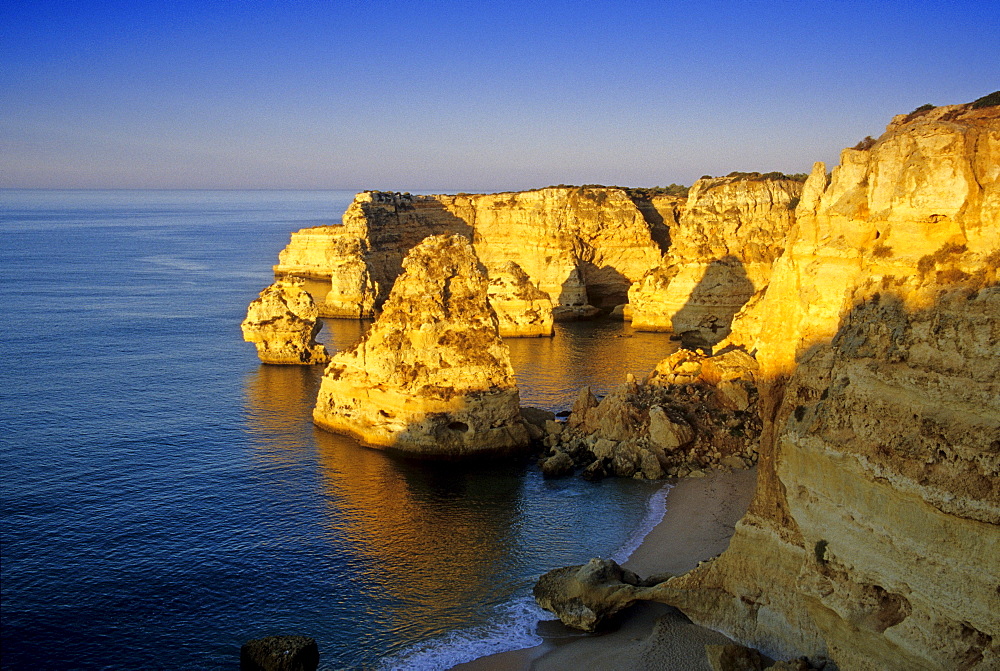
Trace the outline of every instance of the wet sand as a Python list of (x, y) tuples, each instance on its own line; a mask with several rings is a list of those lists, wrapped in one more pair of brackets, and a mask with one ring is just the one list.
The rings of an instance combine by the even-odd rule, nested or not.
[[(643, 668), (685, 671), (710, 670), (704, 651), (704, 645), (730, 642), (725, 636), (693, 624), (679, 611), (663, 604), (641, 603), (629, 611), (618, 629), (599, 635), (589, 635), (574, 631), (556, 622), (540, 622), (538, 632), (545, 642), (533, 648), (497, 654), (455, 666), (453, 671), (499, 671), (585, 669), (596, 671), (632, 671)], [(665, 515), (624, 565), (642, 577), (665, 572), (679, 574), (694, 568), (698, 562), (720, 554), (728, 545), (735, 524), (745, 512), (753, 492), (756, 476), (754, 471), (714, 472), (705, 478), (679, 479), (667, 495)]]

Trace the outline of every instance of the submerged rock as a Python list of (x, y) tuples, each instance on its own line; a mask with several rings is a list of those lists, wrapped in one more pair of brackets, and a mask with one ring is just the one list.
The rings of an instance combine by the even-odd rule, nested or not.
[(244, 340), (255, 343), (260, 361), (270, 364), (296, 364), (305, 365), (326, 363), (329, 359), (325, 346), (316, 342), (315, 337), (321, 327), (316, 306), (311, 296), (303, 287), (302, 283), (291, 280), (279, 280), (262, 291), (257, 299), (250, 303), (246, 319), (241, 324)]
[(240, 671), (316, 671), (319, 661), (319, 653), (317, 643), (313, 638), (297, 635), (279, 635), (249, 641), (242, 646), (240, 652)]
[(334, 356), (324, 375), (312, 418), (320, 428), (351, 434), (366, 444), (423, 456), (452, 457), (515, 452), (527, 446), (528, 441), (508, 349), (499, 337), (497, 318), (487, 299), (487, 280), (468, 241), (454, 234), (429, 237), (411, 251), (378, 319), (358, 346)]

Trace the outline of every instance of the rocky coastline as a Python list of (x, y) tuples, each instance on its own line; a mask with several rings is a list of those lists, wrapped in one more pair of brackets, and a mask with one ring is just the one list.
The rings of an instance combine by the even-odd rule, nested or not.
[[(844, 151), (831, 174), (818, 162), (807, 177), (743, 173), (696, 182), (687, 199), (607, 187), (555, 187), (522, 193), (440, 196), (363, 192), (345, 213), (343, 225), (298, 230), (280, 256), (275, 276), (329, 280), (329, 293), (315, 298), (320, 316), (379, 318), (357, 348), (336, 354), (326, 369), (313, 420), (322, 428), (350, 433), (366, 444), (427, 456), (465, 457), (481, 453), (525, 455), (530, 441), (546, 477), (699, 478), (717, 470), (757, 468), (754, 495), (723, 553), (677, 575), (639, 576), (597, 559), (582, 567), (555, 568), (536, 587), (537, 601), (572, 626), (594, 631), (638, 599), (667, 604), (697, 624), (777, 659), (798, 659), (778, 668), (907, 669), (990, 669), (1000, 664), (1000, 232), (1000, 99), (1000, 92), (975, 103), (917, 110), (894, 118), (882, 136)], [(641, 380), (631, 378), (600, 400), (584, 388), (565, 419), (523, 411), (502, 337), (550, 336), (553, 319), (609, 313), (614, 307), (638, 329), (669, 330), (686, 346)], [(713, 668), (726, 668), (730, 652), (713, 650)]]

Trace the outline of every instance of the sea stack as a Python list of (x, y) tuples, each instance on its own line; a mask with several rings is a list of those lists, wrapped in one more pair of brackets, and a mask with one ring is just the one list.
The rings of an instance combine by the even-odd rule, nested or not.
[(257, 299), (250, 303), (246, 318), (241, 324), (244, 340), (255, 343), (260, 361), (269, 364), (285, 364), (306, 365), (326, 363), (329, 359), (325, 346), (316, 342), (315, 337), (321, 327), (318, 318), (318, 310), (311, 296), (303, 287), (302, 283), (291, 280), (279, 280), (262, 291)]
[(426, 457), (450, 458), (511, 453), (526, 447), (529, 439), (519, 411), (519, 398), (508, 349), (499, 337), (497, 317), (487, 299), (488, 281), (468, 240), (456, 234), (430, 236), (410, 251), (376, 322), (358, 346), (333, 356), (322, 381), (313, 417), (320, 428), (351, 435), (368, 445)]

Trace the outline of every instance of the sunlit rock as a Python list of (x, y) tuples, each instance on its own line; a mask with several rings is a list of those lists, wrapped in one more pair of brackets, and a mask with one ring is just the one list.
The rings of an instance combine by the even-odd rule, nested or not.
[(490, 304), (498, 316), (499, 332), (502, 337), (528, 337), (551, 336), (553, 332), (553, 311), (550, 297), (531, 283), (530, 279), (517, 263), (510, 261), (503, 264), (489, 267), (487, 271), (489, 277), (488, 296)]
[[(533, 595), (539, 606), (555, 614), (565, 625), (588, 632), (593, 632), (605, 627), (622, 611), (638, 601), (650, 599), (653, 593), (649, 585), (634, 574), (611, 560), (596, 558), (590, 560), (587, 564), (556, 569), (544, 574), (537, 582), (533, 589)], [(659, 576), (652, 580), (654, 584), (668, 576)]]
[(315, 337), (321, 328), (316, 307), (312, 298), (304, 289), (301, 283), (289, 280), (279, 280), (262, 291), (257, 299), (250, 303), (246, 318), (241, 324), (244, 340), (255, 343), (260, 361), (270, 364), (313, 364), (326, 363), (329, 358), (324, 346), (316, 342)]
[(1000, 107), (965, 105), (922, 110), (894, 119), (884, 136), (845, 151), (829, 179), (819, 163), (804, 187), (794, 234), (776, 264), (767, 292), (737, 317), (728, 343), (756, 354), (764, 425), (757, 492), (727, 551), (717, 559), (665, 584), (674, 592), (663, 597), (694, 620), (777, 657), (830, 656), (841, 669), (1000, 669), (1000, 314)]
[(683, 338), (687, 347), (709, 347), (729, 334), (733, 315), (756, 293), (768, 284), (773, 263), (783, 250), (785, 238), (794, 221), (794, 210), (802, 190), (802, 182), (779, 174), (734, 174), (728, 177), (700, 179), (693, 185), (678, 223), (670, 229), (670, 247), (662, 263), (633, 285), (629, 292), (630, 318), (635, 329), (672, 332)]
[(459, 235), (441, 235), (428, 238), (410, 252), (378, 319), (358, 346), (334, 356), (324, 375), (313, 417), (320, 427), (353, 435), (366, 444), (424, 456), (453, 457), (513, 452), (527, 446), (528, 436), (520, 413), (519, 397), (507, 347), (499, 338), (497, 318), (487, 299), (488, 282), (469, 243)]
[[(530, 284), (548, 296), (557, 320), (589, 318), (626, 301), (629, 286), (658, 264), (677, 210), (677, 198), (642, 198), (623, 189), (607, 187), (554, 187), (526, 192), (421, 196), (370, 191), (358, 194), (343, 216), (343, 225), (306, 229), (293, 233), (289, 245), (281, 252), (275, 272), (278, 276), (293, 274), (332, 281), (328, 294), (321, 300), (321, 312), (333, 316), (367, 315), (382, 304), (402, 268), (402, 260), (410, 250), (429, 235), (459, 234), (474, 242), (477, 255), (489, 269), (503, 269), (512, 261), (525, 273)], [(535, 295), (521, 304), (526, 314), (539, 310)], [(533, 321), (525, 317), (515, 317), (515, 322)]]

